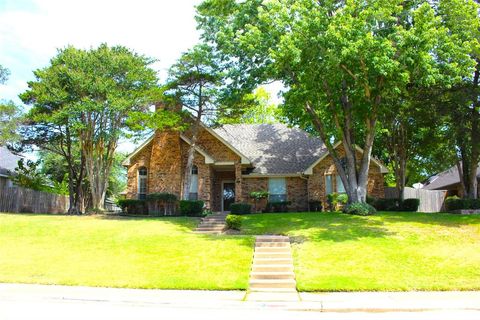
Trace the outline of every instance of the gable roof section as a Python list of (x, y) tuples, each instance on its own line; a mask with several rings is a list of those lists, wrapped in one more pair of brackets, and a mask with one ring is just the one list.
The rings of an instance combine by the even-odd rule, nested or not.
[[(122, 162), (123, 167), (124, 166), (129, 166), (131, 163), (131, 159), (136, 155), (145, 147), (151, 142), (153, 141), (155, 134), (154, 134), (146, 140), (133, 152)], [(196, 145), (195, 150), (203, 156), (204, 156), (206, 165), (207, 164), (212, 164), (215, 162), (213, 158), (202, 149)], [(180, 136), (182, 140), (184, 140), (187, 144), (191, 145), (191, 141), (186, 137), (182, 134)]]
[(221, 135), (216, 132), (217, 131), (207, 127), (203, 124), (202, 123), (202, 127), (220, 141), (232, 151), (239, 156), (240, 156), (241, 160), (241, 164), (251, 164), (251, 162), (249, 158), (232, 144)]
[[(460, 179), (457, 166), (454, 166), (428, 179), (427, 184), (422, 188), (428, 190), (440, 190), (452, 185), (460, 183)], [(477, 179), (480, 179), (480, 166), (477, 170)]]
[(245, 124), (239, 124), (235, 125), (226, 125), (212, 130), (250, 159), (254, 168), (249, 176), (278, 175), (299, 175), (326, 150), (321, 140), (308, 134), (304, 131), (296, 128), (290, 128), (283, 124), (257, 124), (253, 125)]
[[(313, 174), (313, 168), (317, 165), (329, 155), (329, 151), (328, 150), (321, 156), (304, 171), (304, 174), (309, 175)], [(389, 173), (388, 168), (387, 168), (379, 161), (375, 158), (371, 156), (371, 161), (379, 167), (381, 173)], [(332, 147), (335, 149), (342, 144), (341, 140)], [(363, 149), (358, 146), (356, 146), (356, 150), (362, 153), (363, 153)]]

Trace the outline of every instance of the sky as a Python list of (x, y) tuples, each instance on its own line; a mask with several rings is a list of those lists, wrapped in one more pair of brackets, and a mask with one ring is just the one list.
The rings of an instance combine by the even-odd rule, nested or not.
[[(6, 85), (0, 85), (0, 99), (12, 100), (19, 103), (18, 95), (27, 89), (27, 81), (33, 80), (33, 70), (46, 67), (59, 48), (69, 45), (87, 49), (103, 43), (110, 45), (123, 45), (137, 52), (159, 60), (153, 66), (159, 73), (160, 80), (165, 80), (167, 69), (181, 54), (198, 42), (199, 36), (194, 18), (195, 8), (202, 0), (62, 0), (0, 0), (0, 65), (8, 68), (11, 74)], [(130, 143), (124, 143), (119, 147), (125, 151), (130, 151), (135, 147)]]

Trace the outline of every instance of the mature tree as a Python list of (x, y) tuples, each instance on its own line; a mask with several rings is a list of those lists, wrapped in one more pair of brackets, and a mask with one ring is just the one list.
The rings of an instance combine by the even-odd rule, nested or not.
[[(20, 123), (21, 115), (21, 110), (16, 104), (11, 101), (0, 100), (0, 146), (5, 145), (9, 142), (11, 143), (16, 141), (20, 138), (17, 132), (17, 129)], [(8, 79), (9, 74), (10, 74), (9, 70), (5, 68), (0, 65), (0, 85), (4, 84)]]
[(10, 76), (10, 71), (6, 68), (1, 65), (0, 66), (0, 84), (4, 84), (8, 79), (9, 74)]
[(278, 106), (271, 102), (270, 93), (263, 87), (259, 87), (252, 93), (245, 94), (242, 99), (238, 102), (220, 109), (220, 112), (218, 113), (216, 123), (221, 124), (236, 124), (240, 123), (249, 124), (258, 124), (277, 123), (280, 116)]
[(479, 196), (477, 177), (477, 171), (480, 160), (480, 23), (479, 6), (472, 1), (450, 0), (443, 0), (440, 4), (440, 11), (451, 34), (457, 37), (469, 46), (470, 57), (475, 60), (476, 66), (472, 73), (464, 77), (461, 83), (446, 91), (442, 95), (438, 106), (445, 114), (449, 137), (453, 142), (451, 147), (457, 158), (457, 165), (464, 197), (475, 198)]
[(74, 143), (78, 143), (84, 162), (85, 173), (89, 183), (93, 210), (103, 210), (105, 197), (108, 186), (108, 178), (115, 159), (115, 152), (119, 139), (128, 132), (129, 117), (141, 113), (148, 113), (150, 106), (159, 99), (156, 72), (149, 67), (154, 61), (120, 46), (112, 47), (102, 44), (98, 48), (83, 50), (70, 47), (60, 50), (47, 67), (34, 72), (36, 80), (29, 82), (29, 89), (21, 97), (25, 103), (32, 104), (31, 115), (35, 122), (45, 127), (45, 136), (51, 135), (57, 140), (66, 159), (72, 159), (73, 153), (72, 148)]
[(218, 62), (214, 53), (208, 45), (198, 45), (193, 48), (182, 55), (178, 61), (170, 68), (168, 80), (165, 87), (167, 95), (174, 96), (183, 109), (189, 112), (188, 120), (186, 121), (190, 123), (191, 137), (184, 177), (182, 198), (187, 200), (190, 194), (191, 174), (194, 157), (194, 152), (196, 145), (199, 131), (203, 121), (213, 121), (218, 110), (219, 87), (221, 82), (222, 76), (218, 69)]
[[(239, 2), (232, 0), (206, 0), (198, 8), (199, 12), (198, 21), (203, 32), (203, 39), (216, 45), (240, 76), (231, 83), (248, 89), (260, 82), (276, 80), (282, 81), (285, 87), (283, 111), (292, 123), (307, 128), (319, 135), (328, 148), (351, 202), (365, 202), (370, 159), (379, 118), (389, 107), (387, 101), (400, 98), (412, 86), (428, 86), (440, 83), (449, 85), (470, 72), (473, 63), (466, 53), (466, 47), (450, 36), (435, 8), (426, 1), (406, 2), (400, 0), (388, 1), (383, 0), (367, 2), (355, 0), (346, 1), (274, 0), (270, 1), (250, 0)], [(340, 154), (334, 146), (336, 141), (342, 142), (346, 155)], [(363, 152), (357, 160), (357, 146), (363, 147)]]

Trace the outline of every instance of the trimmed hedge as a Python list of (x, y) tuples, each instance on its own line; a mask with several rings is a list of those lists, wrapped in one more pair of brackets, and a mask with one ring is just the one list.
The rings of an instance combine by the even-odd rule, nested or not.
[(480, 199), (464, 199), (455, 196), (451, 197), (448, 197), (445, 201), (445, 206), (447, 211), (462, 210), (473, 210), (480, 209)]
[(288, 212), (288, 205), (292, 204), (291, 203), (290, 201), (280, 201), (276, 202), (268, 202), (266, 207), (265, 212), (272, 213)]
[(246, 214), (250, 214), (251, 212), (251, 205), (247, 203), (234, 203), (230, 205), (230, 208), (231, 214), (241, 215)]
[(239, 230), (241, 229), (242, 221), (242, 217), (237, 215), (229, 214), (231, 215), (227, 215), (226, 220), (226, 225), (228, 229)]
[(203, 211), (204, 203), (203, 201), (199, 200), (182, 200), (180, 201), (179, 202), (179, 206), (180, 212), (182, 215), (191, 216), (201, 216)]
[(376, 213), (377, 212), (375, 208), (369, 204), (367, 203), (361, 203), (357, 202), (345, 206), (343, 209), (343, 212), (348, 214), (364, 216), (372, 215)]
[(389, 198), (387, 199), (383, 198), (375, 199), (371, 198), (367, 198), (367, 202), (371, 205), (378, 211), (400, 211), (415, 212), (418, 210), (420, 203), (420, 199), (414, 198), (409, 198), (402, 201), (397, 198)]
[(177, 197), (175, 194), (167, 193), (151, 193), (146, 196), (147, 200), (154, 200), (171, 203), (177, 201)]
[(119, 201), (118, 199), (118, 204), (122, 209), (123, 212), (127, 214), (138, 215), (146, 215), (148, 214), (148, 210), (147, 203), (145, 200), (133, 199), (120, 199)]
[(420, 199), (414, 198), (410, 198), (408, 199), (404, 199), (400, 206), (401, 210), (402, 211), (415, 212), (418, 210), (420, 203)]

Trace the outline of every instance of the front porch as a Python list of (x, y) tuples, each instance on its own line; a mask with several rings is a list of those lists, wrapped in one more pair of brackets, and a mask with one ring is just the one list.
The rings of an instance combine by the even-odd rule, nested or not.
[(229, 208), (232, 203), (242, 201), (242, 168), (241, 164), (237, 163), (238, 164), (220, 166), (216, 165), (211, 165), (210, 172), (210, 185), (203, 184), (206, 188), (210, 187), (209, 197), (206, 195), (205, 199), (200, 198), (200, 200), (204, 200), (207, 207), (214, 212), (222, 212), (229, 211)]

